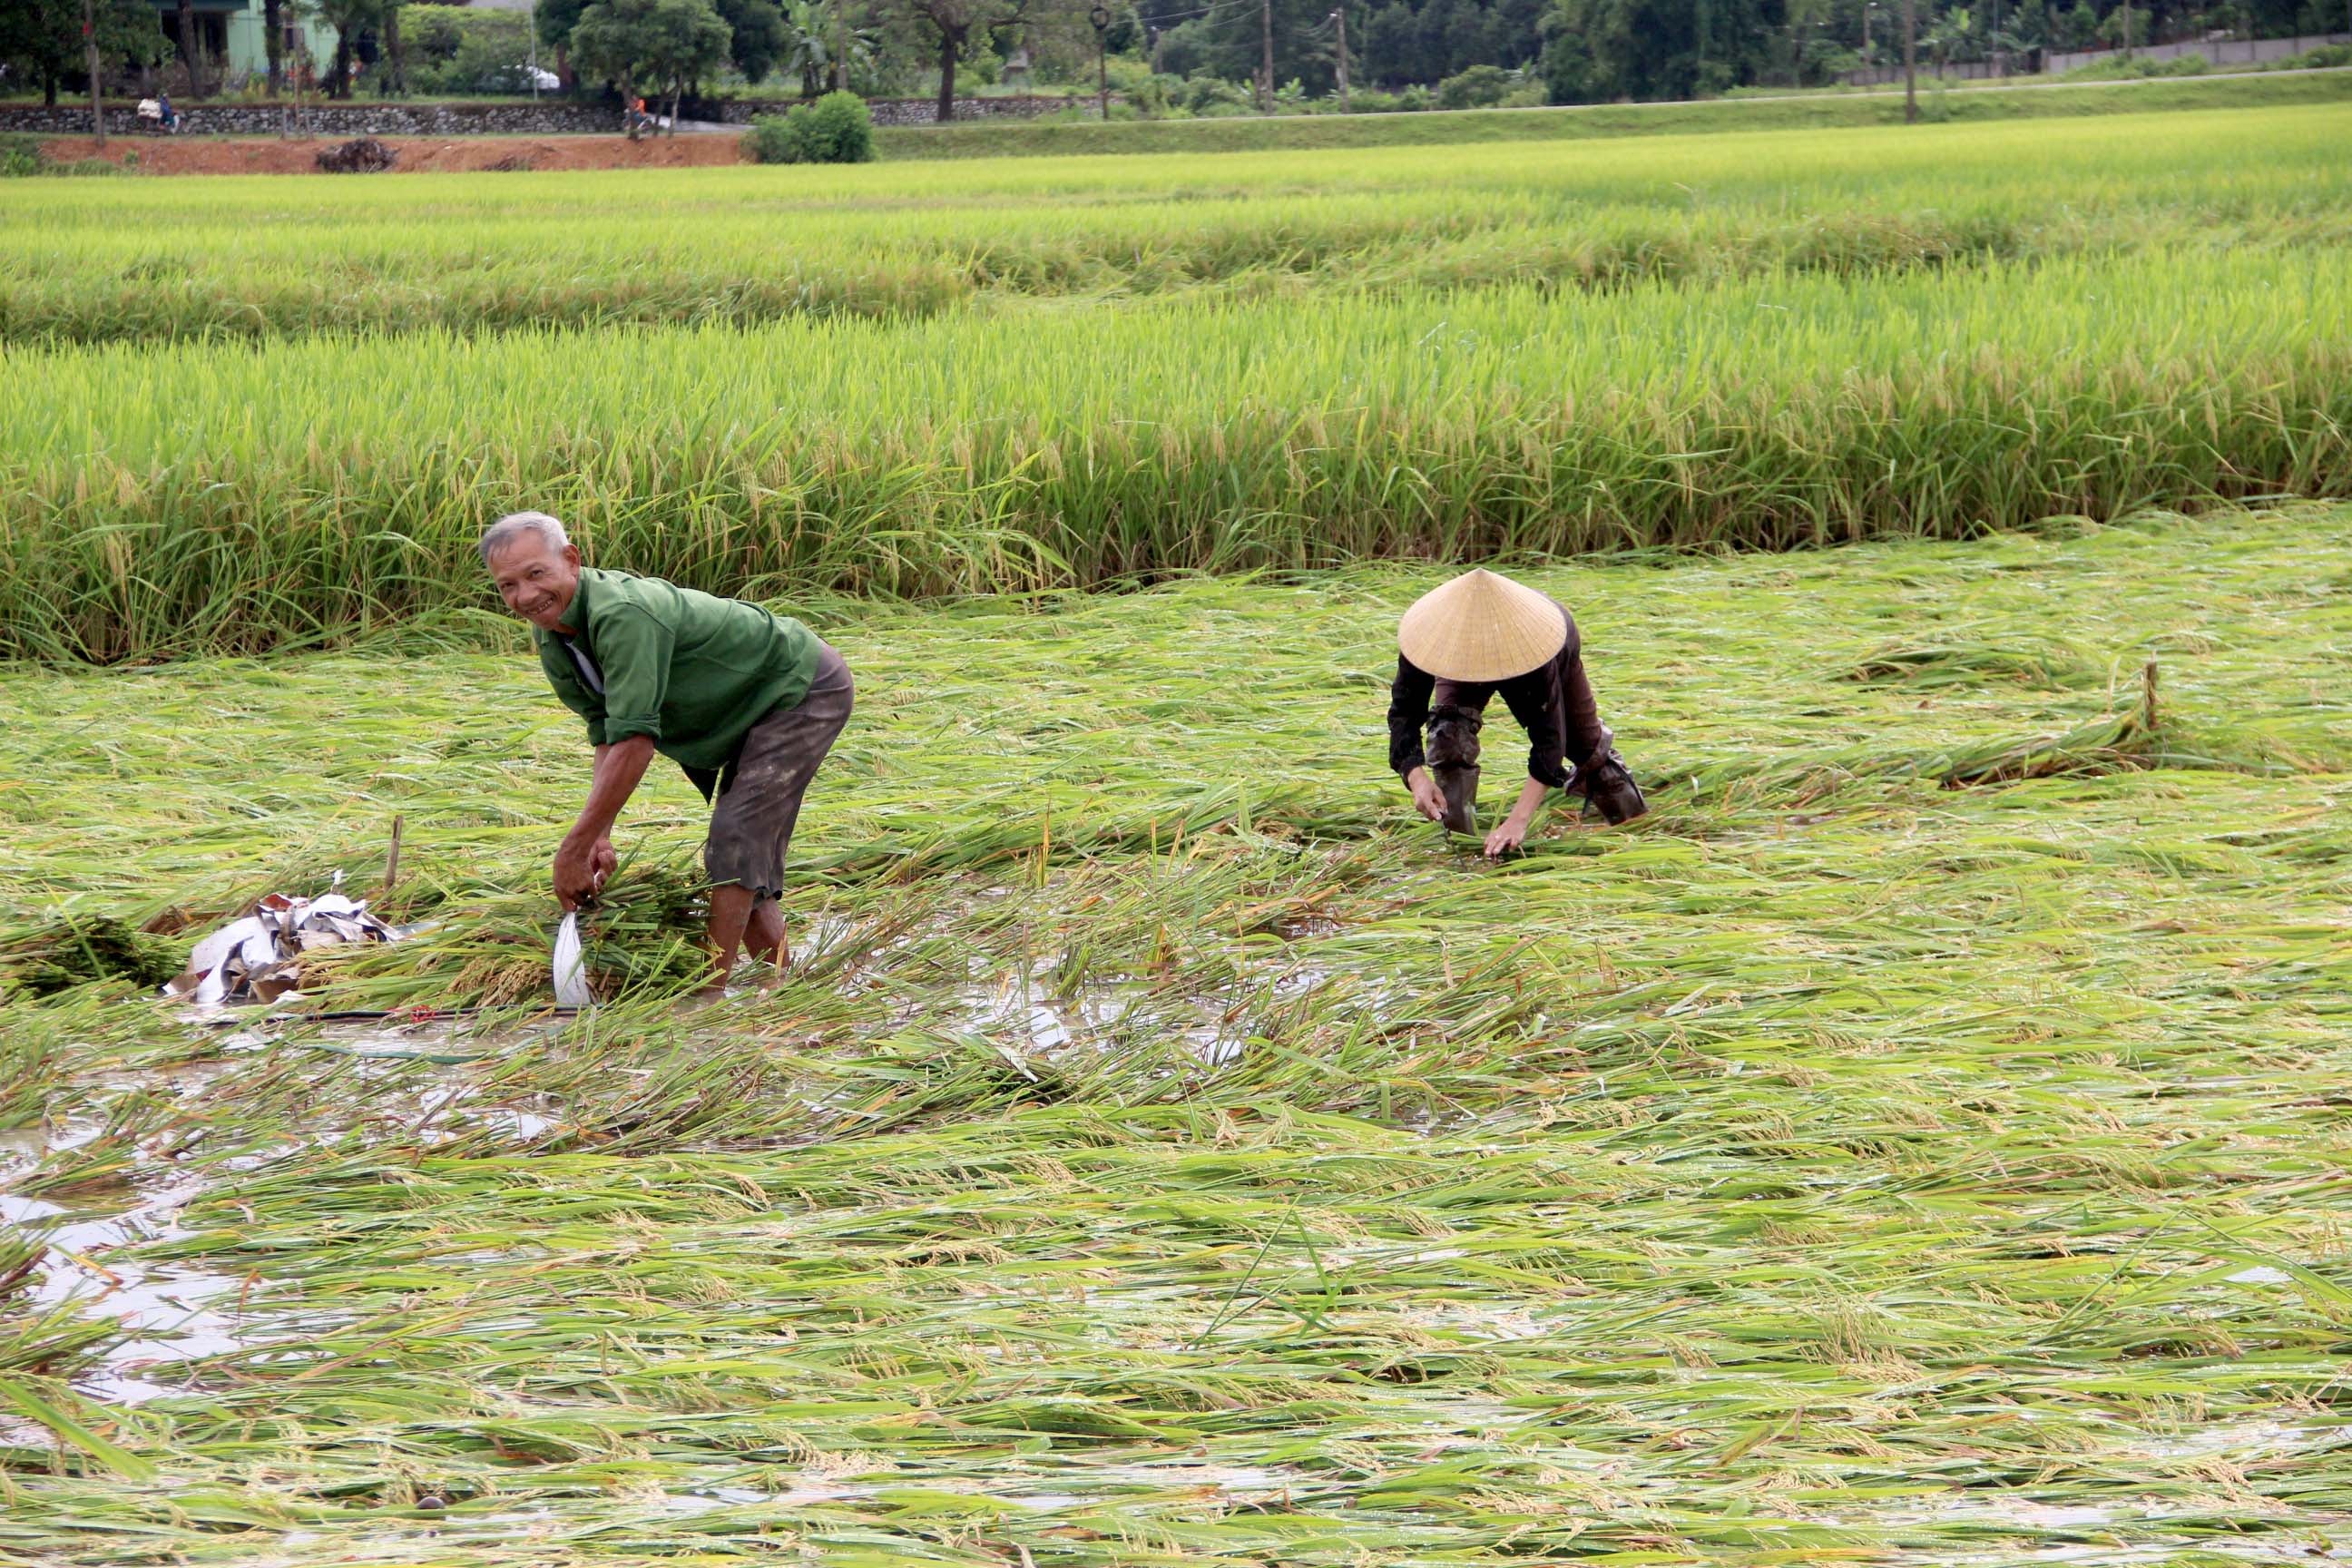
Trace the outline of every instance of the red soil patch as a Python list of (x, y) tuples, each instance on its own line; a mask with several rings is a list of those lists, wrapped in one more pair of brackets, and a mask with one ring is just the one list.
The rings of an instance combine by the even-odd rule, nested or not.
[[(733, 134), (692, 133), (633, 142), (615, 133), (603, 136), (381, 137), (400, 153), (393, 173), (481, 171), (494, 168), (543, 170), (666, 168), (740, 163), (739, 137)], [(142, 172), (170, 174), (314, 174), (317, 153), (341, 143), (338, 138), (286, 141), (274, 138), (115, 137), (100, 151), (89, 137), (56, 137), (44, 142), (44, 155), (57, 163), (102, 156), (118, 163), (133, 151)]]

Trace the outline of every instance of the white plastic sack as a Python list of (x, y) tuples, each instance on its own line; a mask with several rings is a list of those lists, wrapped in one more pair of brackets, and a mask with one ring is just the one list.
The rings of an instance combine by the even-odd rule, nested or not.
[(593, 1006), (593, 998), (585, 977), (583, 948), (578, 927), (578, 914), (574, 911), (565, 914), (555, 940), (553, 963), (554, 989), (558, 1004), (565, 1007), (584, 1008)]

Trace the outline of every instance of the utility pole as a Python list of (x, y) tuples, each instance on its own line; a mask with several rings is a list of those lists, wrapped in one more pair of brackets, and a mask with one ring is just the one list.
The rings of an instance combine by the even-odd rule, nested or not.
[(1105, 5), (1097, 4), (1090, 9), (1088, 16), (1097, 38), (1098, 90), (1098, 118), (1108, 122), (1107, 31), (1112, 18)]
[(1273, 111), (1274, 73), (1271, 15), (1271, 0), (1261, 0), (1262, 62), (1260, 77), (1260, 108), (1263, 114), (1270, 115)]
[(832, 0), (833, 40), (832, 57), (829, 64), (833, 90), (845, 90), (847, 86), (845, 51), (845, 18), (846, 0)]
[(1916, 123), (1918, 116), (1916, 89), (1916, 0), (1902, 0), (1903, 51), (1906, 89), (1906, 123)]
[(1344, 10), (1344, 6), (1330, 14), (1338, 27), (1337, 84), (1343, 113), (1348, 110), (1349, 92), (1348, 50)]
[(1150, 30), (1150, 69), (1154, 75), (1162, 74), (1161, 29), (1155, 25)]
[(102, 150), (106, 142), (100, 54), (95, 27), (94, 0), (83, 0), (83, 32), (86, 47), (86, 60), (93, 118), (93, 135), (96, 145)]

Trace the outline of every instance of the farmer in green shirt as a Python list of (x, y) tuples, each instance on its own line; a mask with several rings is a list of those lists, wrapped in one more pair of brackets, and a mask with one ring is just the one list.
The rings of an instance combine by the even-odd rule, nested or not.
[(677, 761), (714, 807), (703, 858), (711, 889), (709, 937), (722, 985), (740, 948), (782, 965), (788, 953), (780, 903), (785, 855), (806, 788), (853, 710), (853, 679), (838, 654), (801, 623), (744, 602), (709, 595), (655, 578), (585, 567), (559, 520), (541, 512), (518, 512), (500, 518), (480, 540), (481, 556), (509, 608), (530, 624), (543, 669), (559, 700), (583, 718), (595, 760), (588, 799), (554, 858), (553, 890), (566, 910), (593, 896), (617, 864), (610, 829), (656, 752)]

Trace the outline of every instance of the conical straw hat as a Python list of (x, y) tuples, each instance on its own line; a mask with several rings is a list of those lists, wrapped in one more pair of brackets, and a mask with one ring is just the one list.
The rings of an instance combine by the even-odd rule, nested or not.
[(1547, 663), (1560, 651), (1567, 639), (1567, 625), (1559, 608), (1542, 593), (1481, 568), (1467, 573), (1423, 595), (1403, 615), (1399, 632), (1400, 651), (1416, 667), (1441, 679), (1469, 682), (1496, 681), (1526, 673)]

